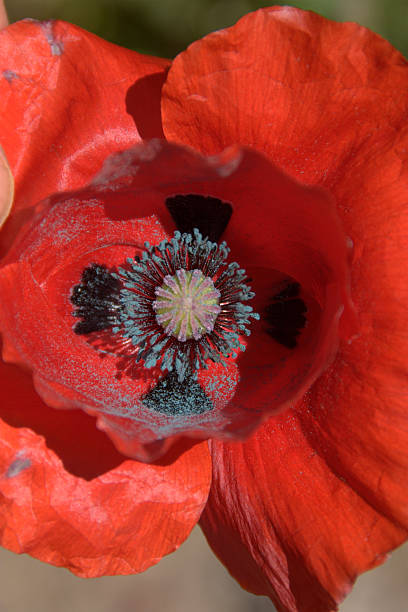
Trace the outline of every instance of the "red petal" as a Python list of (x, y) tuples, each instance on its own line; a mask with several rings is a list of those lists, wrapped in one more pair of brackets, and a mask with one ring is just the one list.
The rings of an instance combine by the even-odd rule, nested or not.
[[(334, 363), (313, 385), (295, 411), (273, 418), (246, 443), (239, 445), (213, 443), (214, 484), (203, 526), (214, 549), (233, 574), (248, 589), (271, 597), (281, 611), (326, 612), (342, 599), (359, 573), (384, 561), (384, 555), (407, 537), (406, 477), (408, 466), (405, 387), (408, 356), (406, 337), (407, 265), (405, 248), (407, 227), (406, 190), (407, 167), (396, 157), (408, 148), (407, 131), (401, 133), (397, 143), (380, 153), (374, 151), (364, 168), (364, 180), (360, 189), (348, 183), (343, 185), (344, 196), (349, 198), (350, 207), (347, 217), (357, 241), (352, 269), (352, 293), (360, 318), (359, 336), (350, 343), (342, 343)], [(363, 190), (371, 197), (361, 197)]]
[[(265, 333), (265, 322), (251, 324), (252, 335), (247, 343), (247, 350), (238, 358), (241, 379), (229, 408), (232, 414), (242, 409), (246, 416), (265, 415), (287, 407), (289, 403), (299, 399), (334, 356), (339, 338), (339, 321), (343, 337), (350, 338), (357, 330), (355, 316), (349, 297), (348, 259), (350, 247), (336, 213), (335, 205), (328, 193), (318, 188), (310, 188), (295, 182), (253, 151), (245, 150), (234, 170), (222, 183), (223, 193), (233, 203), (234, 211), (224, 236), (232, 250), (233, 254), (253, 278), (252, 286), (256, 294), (253, 306), (262, 315), (277, 286), (276, 276), (295, 279), (301, 284), (308, 307), (308, 327), (295, 351), (283, 349)], [(237, 427), (237, 413), (232, 427)]]
[[(269, 596), (280, 612), (330, 612), (344, 598), (358, 574), (383, 562), (386, 553), (406, 539), (408, 524), (408, 514), (406, 510), (405, 478), (408, 460), (406, 440), (404, 446), (401, 433), (402, 419), (393, 413), (388, 419), (388, 445), (398, 440), (396, 451), (389, 453), (381, 431), (373, 432), (376, 413), (367, 409), (360, 416), (360, 440), (354, 440), (355, 429), (341, 429), (338, 436), (342, 440), (328, 440), (323, 429), (328, 422), (338, 423), (334, 412), (353, 412), (349, 405), (336, 406), (334, 397), (328, 390), (324, 397), (325, 404), (320, 409), (314, 390), (324, 385), (321, 378), (312, 389), (311, 401), (306, 400), (298, 411), (272, 418), (245, 443), (224, 443), (212, 440), (213, 482), (208, 504), (201, 519), (201, 524), (213, 550), (243, 587), (257, 594)], [(349, 470), (339, 462), (338, 449), (349, 457)], [(355, 486), (362, 478), (370, 487)], [(321, 420), (322, 413), (331, 418)], [(384, 461), (384, 452), (389, 458)]]
[(243, 585), (256, 592), (269, 594), (284, 610), (321, 611), (330, 609), (343, 597), (355, 575), (381, 561), (383, 554), (405, 538), (406, 508), (403, 492), (407, 467), (406, 414), (401, 393), (406, 362), (406, 260), (404, 253), (407, 157), (408, 71), (405, 59), (384, 40), (355, 24), (338, 24), (291, 7), (278, 7), (248, 15), (231, 29), (215, 33), (194, 44), (174, 61), (164, 90), (163, 103), (164, 130), (167, 137), (213, 154), (234, 143), (249, 145), (267, 154), (276, 164), (303, 181), (326, 186), (335, 196), (339, 213), (354, 244), (351, 293), (361, 320), (360, 337), (350, 345), (343, 345), (331, 369), (315, 383), (299, 413), (272, 418), (259, 434), (244, 445), (214, 443), (215, 477), (213, 494), (203, 524), (217, 553)]
[[(3, 144), (16, 180), (16, 194), (14, 212), (30, 207), (48, 195), (66, 189), (75, 189), (89, 182), (108, 154), (130, 146), (145, 137), (162, 136), (160, 114), (160, 90), (169, 61), (147, 56), (113, 45), (78, 27), (62, 22), (41, 22), (26, 20), (12, 25), (0, 33), (0, 97), (1, 103), (0, 126)], [(8, 224), (8, 233), (11, 233), (18, 221)]]
[[(0, 540), (2, 546), (19, 553), (25, 552), (45, 562), (66, 567), (79, 576), (88, 577), (117, 574), (129, 574), (143, 571), (177, 548), (186, 538), (197, 521), (205, 504), (209, 490), (211, 470), (207, 444), (203, 443), (181, 453), (178, 458), (172, 457), (168, 464), (148, 465), (133, 461), (125, 461), (116, 468), (88, 481), (75, 477), (65, 470), (59, 458), (46, 446), (42, 437), (25, 428), (15, 429), (1, 422), (0, 427), (0, 489), (1, 503)], [(78, 451), (79, 438), (71, 425), (71, 446)], [(2, 389), (10, 389), (3, 366), (0, 371)], [(19, 413), (21, 407), (16, 403), (14, 410)]]
[[(121, 452), (137, 459), (153, 459), (167, 450), (171, 436), (233, 437), (245, 435), (270, 413), (283, 408), (301, 394), (327, 365), (337, 347), (339, 318), (343, 308), (348, 308), (347, 243), (327, 195), (319, 189), (306, 188), (285, 176), (260, 155), (251, 151), (231, 149), (218, 158), (206, 159), (182, 147), (153, 141), (149, 145), (128, 150), (110, 158), (94, 181), (82, 191), (54, 196), (51, 203), (39, 205), (39, 217), (26, 226), (0, 273), (1, 289), (9, 299), (0, 306), (1, 324), (4, 332), (6, 360), (27, 365), (35, 374), (36, 388), (46, 402), (55, 407), (80, 407), (98, 418), (99, 426), (110, 435)], [(254, 326), (255, 336), (247, 342), (248, 350), (238, 358), (240, 381), (236, 363), (231, 358), (227, 368), (210, 362), (208, 371), (199, 372), (199, 381), (213, 401), (216, 410), (182, 419), (157, 413), (141, 405), (141, 398), (161, 376), (159, 368), (145, 371), (142, 366), (135, 368), (132, 376), (116, 376), (118, 355), (97, 352), (84, 338), (73, 334), (72, 304), (68, 301), (72, 287), (78, 283), (83, 269), (93, 262), (112, 266), (121, 264), (147, 241), (155, 245), (172, 232), (172, 221), (164, 204), (166, 197), (178, 193), (199, 193), (230, 200), (234, 210), (226, 235), (232, 248), (232, 258), (246, 266), (249, 262), (262, 309), (275, 290), (277, 269), (280, 277), (292, 276), (301, 282), (310, 298), (309, 326), (298, 351), (283, 350), (266, 334), (263, 323)]]
[[(114, 414), (127, 414), (158, 374), (150, 370), (147, 375), (134, 378), (116, 377), (118, 356), (97, 351), (82, 337), (74, 334), (72, 328), (75, 321), (72, 315), (73, 307), (69, 300), (71, 289), (79, 281), (83, 268), (93, 262), (100, 263), (121, 264), (127, 256), (133, 256), (137, 247), (141, 247), (144, 239), (158, 242), (166, 236), (155, 220), (149, 222), (132, 220), (114, 224), (100, 216), (103, 207), (83, 202), (82, 206), (68, 205), (68, 217), (62, 218), (59, 214), (47, 217), (48, 225), (39, 229), (40, 239), (33, 227), (30, 236), (32, 241), (22, 260), (2, 268), (2, 294), (8, 296), (2, 316), (4, 335), (3, 359), (31, 368), (34, 372), (36, 389), (48, 404), (58, 408), (84, 408), (92, 414), (102, 407)], [(151, 441), (148, 424), (141, 422), (139, 426), (147, 437), (146, 443)]]
[(32, 381), (32, 377), (17, 366), (0, 362), (1, 392), (1, 400), (0, 416), (7, 424), (17, 428), (25, 427), (44, 437), (48, 448), (54, 451), (62, 461), (65, 469), (74, 475), (89, 480), (98, 476), (118, 466), (125, 458), (114, 447), (108, 437), (95, 427), (95, 420), (80, 410), (55, 410), (46, 405), (35, 390)]
[(213, 33), (194, 43), (174, 60), (164, 87), (162, 105), (164, 133), (168, 139), (188, 145), (205, 154), (214, 154), (233, 144), (247, 145), (263, 152), (288, 173), (305, 182), (331, 185), (334, 179), (347, 179), (349, 175), (342, 173), (342, 166), (352, 164), (358, 159), (359, 147), (369, 139), (379, 143), (406, 124), (408, 81), (406, 60), (389, 43), (370, 31), (354, 23), (335, 23), (316, 14), (291, 7), (273, 7), (247, 14), (233, 27)]

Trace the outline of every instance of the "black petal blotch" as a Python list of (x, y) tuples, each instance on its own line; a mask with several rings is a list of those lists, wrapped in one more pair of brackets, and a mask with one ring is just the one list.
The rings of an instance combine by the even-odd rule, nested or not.
[(119, 298), (120, 282), (105, 266), (93, 263), (83, 271), (81, 282), (73, 287), (71, 298), (71, 302), (77, 307), (73, 314), (82, 320), (75, 325), (74, 330), (75, 334), (87, 334), (112, 327), (115, 323), (118, 310), (120, 306)]
[(303, 300), (299, 297), (300, 291), (300, 285), (295, 282), (289, 284), (272, 298), (272, 303), (266, 307), (265, 319), (272, 326), (266, 330), (277, 342), (286, 347), (292, 349), (297, 346), (297, 338), (304, 327), (306, 323), (305, 313), (307, 312), (307, 308)]
[(200, 385), (191, 374), (187, 375), (184, 380), (180, 383), (176, 372), (172, 371), (162, 378), (153, 389), (148, 392), (142, 399), (144, 405), (155, 411), (175, 416), (180, 415), (187, 415), (200, 414), (213, 409), (213, 404)]
[(208, 237), (210, 241), (218, 242), (221, 236), (225, 230), (231, 217), (233, 210), (231, 204), (222, 201), (218, 198), (196, 194), (181, 194), (166, 198), (166, 205), (175, 223), (177, 228), (180, 232), (193, 234), (194, 227), (198, 229), (204, 238)]

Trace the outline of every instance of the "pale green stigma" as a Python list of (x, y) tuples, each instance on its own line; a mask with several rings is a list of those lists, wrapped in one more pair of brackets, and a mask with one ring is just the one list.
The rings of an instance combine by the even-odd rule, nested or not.
[(155, 290), (157, 298), (153, 303), (153, 308), (156, 313), (156, 319), (167, 335), (171, 335), (183, 342), (192, 338), (198, 340), (207, 333), (212, 332), (217, 317), (221, 310), (219, 303), (220, 292), (216, 289), (212, 280), (197, 269), (192, 270), (178, 269), (175, 275), (166, 275), (163, 284)]

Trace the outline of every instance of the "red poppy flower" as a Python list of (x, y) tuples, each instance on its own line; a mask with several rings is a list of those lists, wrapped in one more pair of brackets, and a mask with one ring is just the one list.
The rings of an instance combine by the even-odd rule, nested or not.
[(68, 24), (23, 21), (0, 33), (1, 140), (16, 178), (16, 196), (12, 214), (1, 232), (0, 327), (3, 338), (1, 433), (2, 545), (88, 576), (142, 571), (179, 546), (198, 519), (213, 549), (241, 585), (254, 593), (268, 595), (280, 611), (330, 611), (345, 596), (357, 574), (380, 563), (406, 536), (407, 518), (404, 490), (407, 460), (403, 395), (405, 313), (402, 252), (405, 226), (408, 69), (405, 61), (386, 41), (354, 24), (336, 24), (297, 9), (275, 8), (251, 13), (232, 28), (206, 36), (170, 63), (121, 49)]

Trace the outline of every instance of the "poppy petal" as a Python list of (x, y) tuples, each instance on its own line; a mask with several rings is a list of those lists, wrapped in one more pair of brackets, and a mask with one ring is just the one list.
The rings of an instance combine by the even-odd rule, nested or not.
[[(149, 137), (162, 137), (160, 113), (160, 91), (169, 61), (142, 55), (112, 44), (76, 26), (60, 21), (40, 22), (28, 19), (11, 25), (0, 33), (0, 95), (2, 112), (0, 118), (2, 142), (16, 181), (16, 196), (13, 214), (29, 208), (50, 194), (67, 189), (76, 189), (87, 183), (99, 169), (104, 159), (110, 154), (139, 142), (147, 131)], [(7, 228), (8, 239), (25, 217), (20, 214)], [(140, 116), (143, 106), (143, 122)]]
[[(351, 242), (345, 234), (337, 213), (335, 203), (326, 191), (302, 185), (281, 172), (264, 157), (245, 149), (235, 171), (222, 185), (224, 196), (233, 204), (233, 213), (224, 235), (238, 261), (242, 261), (252, 279), (251, 285), (256, 294), (253, 304), (254, 309), (261, 314), (261, 321), (251, 324), (251, 334), (245, 353), (238, 357), (241, 379), (229, 408), (232, 415), (236, 407), (247, 415), (268, 414), (283, 409), (301, 397), (334, 356), (340, 338), (351, 339), (358, 329), (354, 308), (350, 300), (349, 265), (351, 254)], [(284, 350), (265, 333), (265, 311), (268, 303), (279, 290), (278, 275), (281, 280), (293, 279), (300, 283), (309, 310), (307, 331), (295, 351)], [(257, 380), (256, 391), (254, 387), (255, 375)]]
[(230, 28), (215, 32), (192, 44), (174, 60), (163, 89), (162, 108), (164, 133), (169, 140), (188, 145), (205, 154), (216, 154), (232, 144), (246, 145), (263, 152), (279, 167), (305, 183), (319, 183), (330, 188), (334, 178), (344, 178), (343, 168), (359, 158), (359, 147), (370, 139), (379, 143), (404, 126), (407, 114), (407, 64), (402, 55), (378, 35), (355, 23), (336, 23), (314, 13), (295, 8), (278, 6), (259, 10), (245, 16)]
[[(408, 524), (405, 500), (405, 480), (408, 458), (405, 446), (398, 443), (395, 450), (384, 461), (385, 443), (380, 441), (383, 431), (370, 435), (372, 427), (367, 428), (368, 409), (363, 416), (366, 420), (360, 424), (361, 434), (354, 443), (354, 429), (348, 432), (344, 428), (336, 441), (329, 440), (323, 431), (326, 421), (319, 423), (320, 410), (314, 411), (314, 388), (299, 410), (271, 418), (245, 443), (226, 443), (211, 441), (213, 464), (213, 481), (208, 503), (201, 519), (201, 526), (215, 553), (244, 588), (256, 594), (269, 596), (280, 612), (330, 612), (346, 596), (358, 574), (383, 562), (388, 552), (403, 542), (407, 536)], [(401, 440), (402, 418), (393, 419), (395, 413), (387, 418), (389, 444), (394, 439)], [(333, 405), (322, 408), (337, 424), (335, 399), (327, 393), (325, 399)], [(339, 447), (351, 452), (348, 466), (342, 464), (337, 453)], [(323, 387), (320, 378), (315, 387)], [(366, 456), (365, 448), (374, 450)], [(383, 453), (374, 457), (377, 450)]]
[(269, 594), (280, 610), (313, 612), (331, 610), (346, 593), (358, 573), (384, 560), (384, 554), (405, 539), (407, 520), (403, 489), (407, 467), (405, 414), (401, 392), (406, 361), (406, 257), (402, 255), (406, 233), (406, 205), (408, 69), (406, 61), (387, 41), (355, 24), (339, 24), (293, 7), (272, 7), (246, 16), (233, 28), (212, 34), (191, 46), (174, 61), (163, 94), (163, 126), (167, 137), (212, 155), (233, 143), (245, 144), (263, 152), (290, 175), (309, 184), (319, 184), (328, 188), (336, 199), (337, 211), (352, 242), (351, 294), (360, 318), (359, 336), (349, 344), (343, 342), (332, 366), (316, 381), (297, 410), (271, 419), (248, 442), (234, 445), (213, 441), (214, 485), (202, 523), (213, 548), (241, 584), (259, 594)]
[[(207, 443), (202, 443), (184, 451), (177, 458), (172, 457), (168, 464), (148, 465), (126, 459), (117, 467), (89, 481), (74, 476), (65, 470), (58, 456), (46, 446), (43, 437), (26, 428), (14, 428), (0, 422), (0, 480), (1, 512), (0, 535), (1, 545), (17, 553), (27, 553), (45, 562), (66, 567), (81, 577), (138, 573), (158, 562), (163, 556), (172, 552), (185, 540), (196, 523), (206, 502), (211, 478), (211, 466)], [(73, 432), (71, 443), (75, 449), (77, 441)], [(1, 367), (0, 375), (4, 384)]]
[[(317, 380), (296, 408), (278, 417), (272, 417), (247, 443), (232, 445), (213, 441), (213, 489), (202, 524), (213, 549), (244, 587), (257, 593), (269, 595), (281, 611), (322, 612), (331, 610), (347, 593), (358, 574), (384, 561), (386, 553), (406, 540), (408, 529), (405, 482), (408, 465), (406, 415), (406, 364), (408, 360), (406, 336), (407, 271), (406, 240), (407, 227), (406, 186), (407, 167), (401, 158), (408, 145), (406, 129), (386, 148), (372, 153), (365, 166), (360, 189), (347, 181), (339, 188), (350, 201), (346, 218), (355, 242), (353, 258), (351, 291), (359, 319), (359, 334), (350, 343), (342, 342), (334, 362)], [(239, 487), (234, 486), (239, 473)]]
[(20, 367), (0, 361), (1, 390), (1, 400), (0, 418), (9, 425), (15, 428), (25, 427), (30, 429), (40, 436), (44, 437), (48, 448), (53, 451), (59, 457), (67, 471), (74, 475), (86, 480), (90, 480), (120, 465), (124, 460), (124, 456), (119, 453), (107, 436), (95, 427), (95, 419), (87, 415), (83, 410), (55, 410), (44, 403), (33, 386), (32, 376)]
[[(227, 437), (245, 436), (273, 411), (280, 410), (301, 395), (332, 358), (338, 344), (340, 315), (348, 317), (348, 245), (329, 196), (319, 188), (304, 187), (274, 168), (267, 159), (253, 151), (231, 148), (217, 158), (205, 158), (186, 148), (158, 141), (152, 141), (110, 157), (95, 180), (81, 191), (56, 195), (40, 205), (32, 224), (27, 224), (0, 271), (0, 284), (7, 301), (0, 305), (1, 326), (4, 333), (4, 357), (6, 361), (24, 364), (33, 371), (36, 388), (46, 403), (59, 408), (80, 407), (98, 418), (99, 426), (111, 436), (120, 452), (137, 459), (152, 460), (167, 450), (172, 436)], [(208, 370), (199, 370), (197, 383), (188, 386), (192, 402), (200, 407), (205, 391), (210, 410), (197, 413), (167, 414), (150, 399), (163, 374), (159, 367), (145, 368), (130, 355), (125, 370), (120, 363), (121, 354), (106, 346), (97, 351), (90, 340), (73, 333), (74, 318), (70, 296), (84, 269), (93, 264), (117, 266), (143, 249), (144, 240), (156, 245), (172, 233), (173, 222), (165, 203), (167, 197), (191, 192), (228, 201), (232, 211), (225, 234), (232, 250), (231, 258), (251, 266), (254, 276), (254, 288), (264, 302), (272, 295), (276, 273), (297, 278), (316, 305), (315, 315), (309, 317), (309, 328), (299, 349), (293, 353), (276, 350), (278, 346), (261, 325), (254, 325), (254, 340), (244, 341), (248, 351), (227, 358), (226, 367), (208, 360)], [(254, 363), (257, 370), (258, 385), (253, 380)]]
[[(71, 331), (75, 320), (72, 316), (73, 306), (69, 298), (73, 286), (78, 283), (83, 269), (92, 262), (117, 266), (143, 249), (144, 240), (156, 245), (167, 236), (158, 221), (155, 212), (172, 231), (172, 221), (164, 203), (166, 191), (177, 190), (178, 180), (184, 188), (187, 174), (193, 180), (217, 180), (219, 176), (217, 167), (189, 151), (163, 143), (155, 142), (109, 159), (92, 185), (82, 191), (59, 195), (37, 207), (41, 222), (26, 225), (15, 248), (10, 251), (8, 261), (14, 262), (2, 268), (3, 292), (9, 296), (4, 303), (4, 360), (28, 367), (34, 371), (36, 389), (48, 404), (61, 408), (84, 408), (90, 414), (98, 416), (98, 426), (109, 433), (119, 450), (129, 456), (151, 461), (168, 450), (170, 443), (177, 442), (185, 427), (181, 427), (180, 420), (148, 410), (144, 415), (134, 414), (137, 401), (158, 377), (159, 372), (154, 369), (135, 368), (131, 379), (120, 372), (117, 354), (98, 353), (88, 342)], [(224, 405), (231, 397), (236, 379), (236, 366), (230, 360), (226, 369), (214, 363), (209, 367), (219, 382), (216, 388), (212, 385), (208, 395), (213, 403)], [(129, 184), (129, 173), (134, 175)], [(190, 175), (186, 168), (191, 164)], [(189, 424), (188, 431), (195, 425)]]

